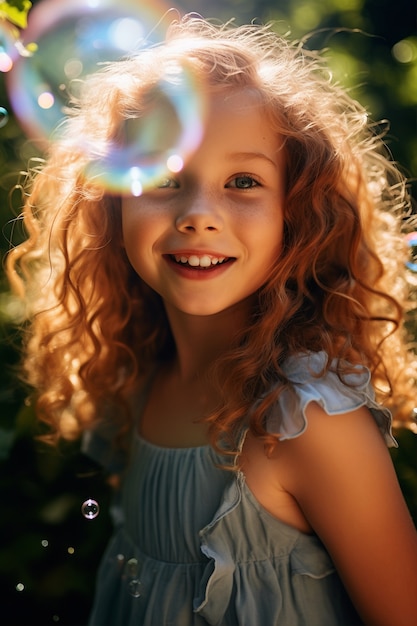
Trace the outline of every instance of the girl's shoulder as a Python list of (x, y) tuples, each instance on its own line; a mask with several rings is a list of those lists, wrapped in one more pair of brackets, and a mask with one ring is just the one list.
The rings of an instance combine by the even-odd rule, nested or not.
[(350, 412), (366, 406), (374, 418), (389, 448), (397, 445), (392, 433), (392, 417), (390, 411), (376, 401), (369, 369), (362, 365), (352, 366), (346, 363), (338, 363), (336, 359), (330, 362), (325, 352), (312, 352), (291, 356), (285, 362), (282, 368), (290, 383), (281, 392), (276, 403), (270, 409), (266, 417), (266, 430), (273, 435), (279, 433), (281, 441), (299, 436), (306, 430), (308, 423), (306, 413), (308, 405), (315, 402), (329, 415), (336, 415)]

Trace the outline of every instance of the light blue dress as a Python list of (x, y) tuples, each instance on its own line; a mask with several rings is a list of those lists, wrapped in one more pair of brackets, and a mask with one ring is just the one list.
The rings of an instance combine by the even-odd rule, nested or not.
[[(354, 626), (360, 623), (326, 550), (316, 535), (307, 535), (277, 520), (258, 503), (246, 484), (243, 473), (219, 469), (215, 464), (225, 461), (209, 446), (190, 448), (165, 448), (154, 445), (134, 434), (132, 453), (119, 504), (115, 509), (115, 532), (103, 558), (98, 576), (96, 594), (90, 621), (91, 626), (276, 626)], [(319, 372), (326, 358), (322, 352), (291, 359), (286, 363), (286, 373), (293, 382), (295, 391), (286, 391), (268, 418), (268, 430), (282, 433), (283, 439), (298, 436), (306, 429), (305, 406), (312, 401), (319, 402), (330, 416), (364, 406), (369, 407), (389, 445), (396, 445), (391, 433), (391, 414), (375, 402), (367, 370), (360, 368), (349, 379), (350, 387), (343, 383), (333, 371), (318, 379), (313, 372)], [(89, 451), (95, 458), (103, 456), (103, 442), (97, 435), (90, 440)]]

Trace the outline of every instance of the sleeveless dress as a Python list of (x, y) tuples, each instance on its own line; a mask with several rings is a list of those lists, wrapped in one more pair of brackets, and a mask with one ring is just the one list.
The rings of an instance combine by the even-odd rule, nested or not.
[[(327, 551), (316, 535), (305, 534), (273, 517), (257, 501), (247, 486), (242, 472), (223, 470), (216, 466), (225, 460), (209, 446), (190, 448), (167, 448), (154, 445), (134, 434), (132, 452), (119, 502), (115, 509), (115, 532), (105, 553), (98, 573), (96, 594), (89, 626), (354, 626), (361, 623), (345, 591)], [(391, 433), (391, 415), (375, 401), (368, 370), (360, 368), (348, 377), (349, 387), (332, 371), (317, 379), (327, 357), (322, 352), (288, 359), (285, 369), (295, 389), (282, 394), (267, 422), (269, 432), (280, 432), (283, 439), (298, 436), (306, 429), (305, 408), (310, 401), (317, 401), (330, 416), (368, 405), (389, 446), (396, 445)], [(102, 459), (106, 440), (96, 432), (86, 448), (93, 457)]]

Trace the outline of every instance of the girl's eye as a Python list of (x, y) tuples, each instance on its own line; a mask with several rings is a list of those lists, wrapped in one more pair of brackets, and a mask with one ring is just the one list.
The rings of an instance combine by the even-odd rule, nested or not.
[(159, 181), (156, 186), (159, 189), (174, 188), (178, 188), (179, 186), (178, 182), (174, 179), (168, 177)]
[(248, 175), (239, 175), (234, 178), (227, 186), (239, 189), (249, 189), (260, 185), (252, 176)]

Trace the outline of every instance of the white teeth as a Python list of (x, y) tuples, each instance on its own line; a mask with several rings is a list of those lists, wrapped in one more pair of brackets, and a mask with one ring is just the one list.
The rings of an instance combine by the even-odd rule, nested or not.
[[(200, 265), (200, 261), (199, 257), (195, 256), (196, 255), (191, 255), (188, 260), (189, 265), (193, 266), (191, 267), (196, 267)], [(208, 258), (206, 257), (202, 257), (202, 259), (204, 258)]]
[(174, 257), (177, 262), (183, 264), (187, 264), (193, 267), (198, 267), (207, 268), (217, 264), (225, 261), (226, 257), (212, 257), (208, 255), (196, 256), (198, 255), (192, 255), (188, 256), (175, 254)]

